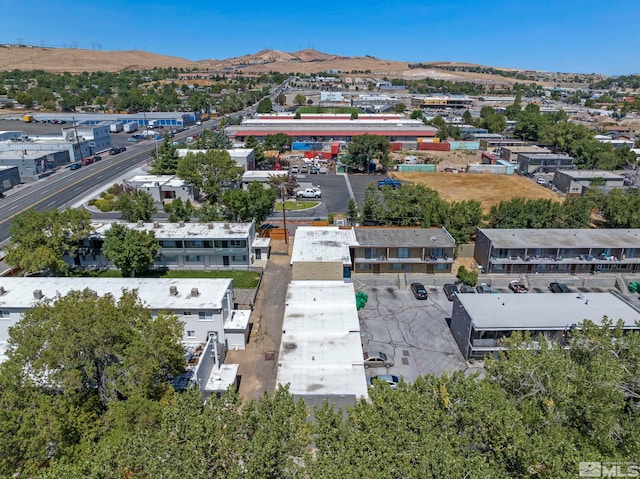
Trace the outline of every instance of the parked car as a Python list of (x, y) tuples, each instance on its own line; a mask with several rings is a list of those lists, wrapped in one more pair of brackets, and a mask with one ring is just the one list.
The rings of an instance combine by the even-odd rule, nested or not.
[(453, 301), (454, 298), (457, 292), (457, 288), (455, 284), (454, 284), (448, 283), (450, 284), (446, 284), (443, 286), (443, 290), (446, 296), (449, 301)]
[(566, 286), (568, 285), (561, 283), (553, 282), (549, 284), (549, 290), (553, 293), (569, 293), (572, 291)]
[(126, 147), (113, 147), (109, 150), (109, 154), (111, 155), (115, 155), (120, 153), (126, 151)]
[(375, 367), (392, 367), (394, 363), (392, 359), (385, 354), (381, 352), (363, 352), (364, 364), (364, 368)]
[(300, 172), (303, 173), (308, 173), (309, 169), (310, 168), (306, 165), (302, 165), (300, 169)]
[(73, 163), (69, 166), (70, 171), (71, 170), (76, 170), (81, 168), (82, 164), (83, 163), (77, 162)]
[(92, 164), (94, 161), (93, 157), (86, 157), (81, 160), (81, 164), (84, 166)]
[(537, 181), (538, 184), (542, 186), (544, 186), (548, 183), (547, 182), (544, 178), (538, 178)]
[(376, 381), (386, 382), (392, 389), (396, 389), (401, 379), (397, 376), (393, 375), (382, 374), (384, 375), (379, 375), (367, 378), (367, 382), (370, 387), (374, 386)]
[(101, 156), (97, 155), (96, 155), (92, 158), (94, 163), (95, 162), (96, 162), (101, 160), (102, 158)]
[(293, 165), (291, 168), (290, 172), (293, 174), (298, 174), (299, 172), (299, 166), (297, 165)]
[(391, 178), (386, 178), (382, 180), (377, 181), (378, 189), (381, 189), (386, 186), (390, 186), (391, 188), (396, 189), (400, 187), (401, 185), (399, 181)]
[(318, 174), (319, 170), (319, 168), (318, 167), (314, 165), (315, 166), (311, 166), (310, 170), (310, 174)]
[(428, 299), (428, 294), (423, 284), (419, 283), (412, 283), (410, 287), (416, 299), (420, 300), (424, 300)]
[(320, 189), (318, 188), (307, 188), (303, 190), (298, 190), (295, 195), (299, 198), (321, 198), (322, 194)]
[(318, 171), (319, 174), (327, 174), (327, 168), (323, 166), (324, 167), (320, 167)]
[(528, 292), (528, 288), (520, 281), (514, 280), (509, 283), (509, 289), (510, 289), (515, 293), (526, 293)]
[(474, 288), (472, 286), (466, 285), (460, 285), (459, 288), (459, 292), (463, 294), (469, 294), (474, 293), (476, 292)]
[(482, 283), (476, 287), (477, 292), (483, 294), (488, 294), (492, 293), (491, 287), (485, 283)]

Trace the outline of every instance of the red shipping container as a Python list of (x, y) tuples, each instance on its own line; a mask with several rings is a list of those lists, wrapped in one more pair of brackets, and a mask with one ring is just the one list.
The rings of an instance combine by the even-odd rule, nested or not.
[(316, 155), (316, 153), (312, 151), (304, 151), (304, 158), (314, 158)]
[(398, 142), (391, 142), (390, 145), (390, 151), (401, 151), (402, 149), (402, 144)]
[(439, 143), (429, 142), (419, 142), (418, 145), (418, 150), (439, 151), (450, 151), (450, 144), (446, 142)]
[(323, 158), (327, 159), (331, 159), (333, 157), (332, 152), (320, 152), (320, 154)]

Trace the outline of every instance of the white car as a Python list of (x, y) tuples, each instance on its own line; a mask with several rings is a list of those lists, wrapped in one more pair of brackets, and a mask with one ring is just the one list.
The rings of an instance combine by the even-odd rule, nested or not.
[(364, 366), (365, 368), (374, 367), (392, 367), (394, 363), (392, 358), (390, 358), (385, 354), (381, 352), (363, 352)]
[(299, 166), (297, 165), (293, 165), (295, 166), (292, 166), (290, 171), (291, 171), (292, 174), (298, 174), (299, 172)]
[(327, 174), (327, 168), (325, 167), (320, 167), (319, 169), (319, 173), (322, 174)]
[(309, 188), (302, 190), (298, 190), (295, 195), (299, 198), (321, 198), (321, 190), (317, 188)]

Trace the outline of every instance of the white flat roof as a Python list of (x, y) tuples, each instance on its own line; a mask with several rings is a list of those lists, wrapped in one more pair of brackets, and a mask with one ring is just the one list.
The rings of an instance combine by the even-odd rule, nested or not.
[[(186, 223), (182, 226), (178, 223), (168, 223), (158, 222), (156, 227), (151, 223), (144, 223), (141, 227), (136, 223), (124, 223), (126, 227), (140, 231), (153, 231), (157, 239), (187, 239), (191, 238), (195, 239), (218, 238), (247, 239), (249, 235), (252, 223), (229, 223), (223, 222), (201, 223)], [(91, 224), (94, 233), (100, 236), (104, 236), (114, 222), (104, 223), (96, 223)]]
[(341, 229), (337, 227), (298, 227), (296, 230), (291, 260), (291, 264), (298, 262), (341, 262), (346, 265), (351, 264), (351, 258), (348, 246), (357, 245), (356, 237), (353, 228)]
[(562, 330), (578, 324), (588, 319), (597, 324), (601, 324), (603, 316), (608, 316), (614, 323), (621, 318), (627, 327), (638, 328), (636, 322), (640, 321), (640, 312), (612, 293), (529, 293), (527, 294), (460, 294), (455, 297), (454, 309), (460, 303), (470, 316), (476, 329), (489, 330)]
[(355, 300), (355, 291), (352, 284), (339, 281), (291, 281), (287, 293), (280, 350), (277, 380), (279, 384), (289, 384), (291, 393), (299, 396), (320, 395), (344, 395), (359, 398), (368, 396), (363, 360), (359, 322)]
[[(4, 294), (0, 296), (0, 307), (13, 308), (32, 308), (41, 301), (34, 298), (34, 290), (42, 290), (43, 299), (53, 299), (60, 295), (65, 296), (71, 291), (83, 290), (88, 288), (96, 292), (100, 296), (111, 294), (117, 299), (122, 295), (123, 289), (131, 290), (136, 289), (141, 300), (145, 306), (153, 310), (166, 310), (221, 309), (225, 295), (232, 286), (232, 279), (176, 279), (154, 278), (92, 278), (70, 277), (0, 277), (0, 284), (5, 290)], [(170, 294), (170, 286), (176, 286), (178, 294), (174, 296)], [(198, 296), (190, 295), (195, 287), (198, 291)]]
[(235, 383), (239, 368), (239, 364), (222, 364), (219, 368), (213, 367), (205, 387), (205, 391), (210, 392), (216, 392), (225, 393), (231, 385)]
[(231, 315), (224, 323), (224, 327), (225, 331), (230, 330), (243, 330), (243, 331), (247, 329), (251, 313), (251, 310), (232, 310)]
[(626, 229), (622, 228), (614, 229), (492, 229), (478, 228), (484, 235), (491, 240), (493, 248), (607, 248), (640, 248), (640, 229)]
[(59, 153), (61, 150), (45, 150), (13, 149), (15, 150), (0, 151), (0, 159), (25, 159), (23, 158), (32, 159), (38, 159), (45, 156), (52, 154)]
[(288, 175), (288, 171), (280, 170), (250, 170), (243, 173), (242, 178), (243, 181), (251, 181), (257, 179), (261, 179), (268, 180), (270, 176), (284, 176)]

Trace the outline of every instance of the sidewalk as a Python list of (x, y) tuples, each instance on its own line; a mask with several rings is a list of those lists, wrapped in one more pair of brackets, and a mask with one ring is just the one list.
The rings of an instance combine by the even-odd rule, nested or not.
[(260, 398), (264, 391), (271, 393), (275, 392), (277, 372), (277, 363), (282, 333), (282, 326), (287, 290), (291, 277), (290, 256), (284, 241), (272, 241), (271, 257), (269, 258), (251, 317), (252, 330), (245, 351), (229, 351), (224, 362), (232, 364), (239, 364), (239, 374), (241, 378), (239, 389), (240, 396), (245, 400), (250, 400)]

